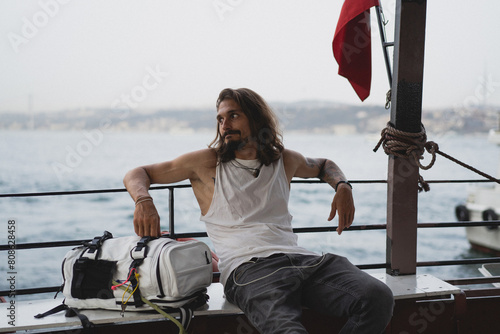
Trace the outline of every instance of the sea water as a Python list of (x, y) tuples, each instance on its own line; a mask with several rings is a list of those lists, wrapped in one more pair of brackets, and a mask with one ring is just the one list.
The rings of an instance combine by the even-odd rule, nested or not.
[[(106, 133), (91, 130), (71, 132), (9, 131), (0, 133), (0, 194), (123, 188), (123, 175), (134, 167), (168, 160), (190, 151), (206, 148), (213, 138), (214, 133)], [(15, 240), (16, 244), (81, 239), (90, 239), (106, 230), (117, 236), (134, 235), (133, 222), (134, 203), (126, 192), (108, 194), (93, 194), (58, 196), (0, 198), (0, 244), (7, 244), (9, 222), (15, 224)], [(350, 180), (386, 180), (388, 159), (381, 149), (375, 154), (373, 149), (379, 139), (377, 135), (338, 135), (285, 133), (285, 146), (309, 157), (324, 157), (335, 161)], [(385, 230), (375, 231), (346, 231), (339, 236), (336, 232), (299, 234), (300, 245), (319, 253), (330, 252), (346, 256), (355, 264), (384, 263), (386, 244)], [(61, 268), (62, 258), (71, 246), (51, 249), (17, 250), (15, 256), (16, 288), (23, 288), (60, 285), (62, 281)], [(332, 223), (327, 221), (334, 192), (327, 184), (292, 184), (290, 204), (294, 227), (337, 225), (337, 218)], [(419, 229), (418, 236), (418, 261), (447, 260), (487, 256), (471, 250), (463, 228)], [(428, 134), (430, 140), (438, 142), (441, 150), (491, 175), (496, 175), (498, 163), (498, 148), (487, 141), (487, 135), (467, 135), (447, 134), (432, 137)], [(453, 208), (466, 200), (467, 194), (475, 185), (463, 184), (432, 184), (429, 192), (419, 194), (418, 221), (423, 222), (456, 221)], [(387, 185), (382, 183), (354, 184), (353, 192), (356, 208), (355, 225), (386, 224)], [(176, 232), (204, 231), (204, 225), (199, 221), (200, 211), (190, 188), (175, 189), (175, 212)], [(452, 179), (480, 179), (481, 177), (439, 156), (433, 168), (420, 174), (427, 180)], [(441, 278), (478, 276), (477, 265), (418, 268), (418, 273), (431, 273)], [(168, 228), (168, 190), (155, 190), (151, 192), (159, 212), (163, 231)], [(7, 251), (0, 253), (0, 272), (6, 273), (10, 271)], [(0, 279), (0, 290), (8, 290), (8, 281)], [(431, 160), (427, 154), (423, 164)], [(201, 239), (211, 245), (207, 238)]]

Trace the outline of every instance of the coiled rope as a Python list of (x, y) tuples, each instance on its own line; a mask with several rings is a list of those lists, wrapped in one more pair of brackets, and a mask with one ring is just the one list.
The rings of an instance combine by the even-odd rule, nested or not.
[[(425, 129), (422, 124), (421, 131), (417, 133), (404, 132), (396, 129), (391, 122), (388, 122), (386, 127), (381, 132), (381, 137), (378, 143), (373, 150), (375, 152), (382, 146), (386, 154), (407, 159), (412, 157), (420, 169), (427, 170), (433, 166), (436, 160), (436, 153), (490, 180), (500, 184), (500, 180), (489, 175), (439, 150), (438, 144), (432, 141), (427, 141), (427, 137)], [(418, 187), (419, 193), (423, 190), (427, 191), (431, 190), (428, 184), (419, 174)], [(426, 151), (431, 154), (431, 161), (427, 166), (421, 165), (420, 160), (424, 159), (423, 155)]]

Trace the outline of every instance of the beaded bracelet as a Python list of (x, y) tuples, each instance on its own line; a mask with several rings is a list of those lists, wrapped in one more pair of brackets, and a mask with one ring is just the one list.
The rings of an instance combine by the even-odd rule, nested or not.
[(338, 182), (335, 186), (335, 191), (337, 191), (337, 189), (339, 185), (339, 184), (343, 183), (347, 184), (352, 190), (352, 186), (348, 181), (344, 181), (342, 180)]

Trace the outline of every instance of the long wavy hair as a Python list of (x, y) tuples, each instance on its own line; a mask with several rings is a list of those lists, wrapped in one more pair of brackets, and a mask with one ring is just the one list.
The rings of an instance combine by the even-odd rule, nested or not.
[[(282, 135), (278, 125), (278, 119), (270, 107), (260, 95), (253, 91), (247, 88), (234, 89), (226, 88), (220, 92), (219, 96), (216, 103), (217, 111), (222, 101), (226, 99), (230, 99), (236, 102), (240, 107), (242, 111), (248, 118), (252, 139), (257, 142), (257, 157), (262, 164), (267, 165), (279, 159), (284, 148), (282, 141)], [(218, 123), (216, 137), (208, 146), (216, 150), (219, 162), (226, 162), (234, 159), (234, 150), (228, 150), (223, 138), (220, 133), (219, 125)]]

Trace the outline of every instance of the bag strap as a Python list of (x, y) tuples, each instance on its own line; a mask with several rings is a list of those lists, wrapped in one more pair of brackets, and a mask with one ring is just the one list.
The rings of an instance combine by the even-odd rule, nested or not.
[(186, 308), (183, 307), (179, 308), (180, 313), (180, 317), (181, 323), (184, 329), (187, 330), (190, 324), (193, 317), (194, 311), (190, 308)]
[(76, 309), (74, 308), (68, 307), (65, 314), (66, 317), (72, 317), (76, 316), (78, 317), (82, 324), (83, 329), (83, 333), (92, 333), (94, 328), (95, 328), (95, 324), (91, 322), (88, 318), (88, 317), (81, 313)]
[(83, 253), (81, 256), (87, 258), (91, 260), (95, 260), (97, 259), (100, 252), (100, 249), (105, 240), (107, 240), (113, 238), (113, 234), (107, 231), (104, 231), (104, 234), (101, 236), (96, 236), (91, 242), (86, 244), (87, 248)]
[(83, 328), (83, 332), (91, 332), (95, 325), (85, 315), (80, 313), (77, 309), (69, 307), (69, 306), (63, 303), (43, 313), (38, 314), (33, 317), (38, 319), (46, 317), (46, 316), (58, 313), (62, 311), (66, 311), (65, 316), (68, 317), (72, 317), (77, 316), (81, 322)]
[[(145, 236), (140, 239), (135, 247), (130, 251), (130, 256), (133, 260), (129, 268), (129, 272), (135, 269), (137, 273), (137, 270), (147, 256), (149, 249), (148, 242), (156, 238), (149, 236)], [(133, 295), (134, 301), (134, 306), (138, 307), (142, 306), (144, 303), (141, 297), (142, 297), (140, 293), (140, 289), (136, 289), (138, 282), (134, 275), (131, 275), (130, 281), (132, 288), (134, 291)]]
[[(186, 334), (187, 327), (190, 323), (193, 313), (192, 309), (188, 308), (179, 308), (175, 309), (180, 311), (180, 322), (175, 318), (162, 309), (161, 307), (144, 297), (142, 297), (139, 292), (138, 297), (141, 298), (143, 304), (146, 304), (163, 316), (173, 322), (179, 329), (179, 334)], [(130, 291), (131, 287), (126, 287), (122, 285), (116, 285), (116, 287), (126, 291)], [(125, 310), (122, 304), (122, 312)]]
[(179, 308), (180, 314), (180, 322), (172, 316), (163, 310), (156, 304), (143, 297), (142, 296), (143, 301), (151, 307), (156, 311), (171, 321), (178, 326), (179, 330), (179, 334), (186, 334), (186, 330), (190, 323), (193, 315), (193, 311), (191, 309)]
[(38, 314), (34, 316), (34, 317), (38, 319), (46, 317), (46, 316), (61, 312), (61, 311), (66, 310), (69, 308), (68, 305), (64, 304), (61, 304), (43, 313)]

